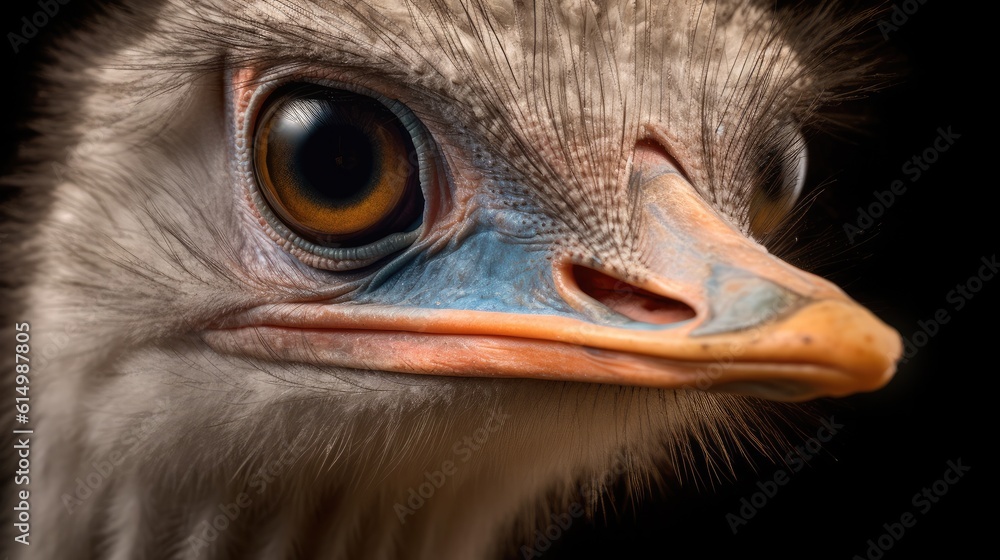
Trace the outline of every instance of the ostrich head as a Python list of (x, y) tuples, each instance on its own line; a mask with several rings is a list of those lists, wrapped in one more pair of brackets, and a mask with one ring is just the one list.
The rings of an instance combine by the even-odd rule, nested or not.
[(11, 298), (15, 320), (31, 323), (32, 530), (48, 536), (31, 545), (30, 558), (484, 558), (546, 498), (557, 504), (581, 481), (598, 480), (618, 460), (637, 484), (677, 466), (692, 441), (710, 447), (755, 426), (767, 400), (796, 401), (876, 389), (888, 381), (901, 350), (897, 334), (831, 284), (778, 260), (764, 245), (795, 207), (805, 178), (805, 134), (822, 122), (821, 107), (853, 92), (865, 75), (845, 40), (852, 26), (827, 9), (799, 15), (775, 10), (766, 2), (711, 1), (538, 3), (449, 0), (283, 0), (251, 2), (168, 0), (111, 7), (55, 46), (53, 63), (44, 70), (35, 139), (22, 147), (22, 167), (6, 181), (18, 189), (5, 251), (29, 272)]

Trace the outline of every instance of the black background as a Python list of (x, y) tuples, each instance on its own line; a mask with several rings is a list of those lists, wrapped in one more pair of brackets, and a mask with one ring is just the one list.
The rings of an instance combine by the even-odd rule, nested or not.
[[(774, 558), (863, 558), (871, 540), (884, 534), (883, 524), (897, 522), (905, 511), (915, 512), (911, 497), (943, 476), (948, 460), (960, 460), (972, 468), (927, 514), (916, 513), (917, 523), (884, 555), (885, 559), (942, 556), (953, 558), (978, 557), (978, 549), (990, 550), (996, 514), (992, 443), (993, 379), (997, 374), (993, 349), (997, 341), (996, 317), (1000, 280), (989, 282), (962, 310), (955, 310), (946, 294), (978, 273), (981, 259), (998, 253), (994, 175), (984, 171), (995, 168), (992, 137), (997, 96), (988, 94), (996, 49), (980, 48), (994, 32), (979, 32), (990, 17), (969, 3), (928, 0), (884, 43), (887, 51), (903, 57), (905, 73), (896, 86), (867, 99), (864, 109), (873, 115), (864, 135), (853, 134), (835, 145), (818, 138), (810, 147), (820, 169), (838, 169), (835, 186), (809, 212), (811, 227), (804, 231), (799, 244), (808, 247), (800, 263), (834, 281), (909, 338), (939, 309), (947, 309), (951, 319), (899, 372), (886, 390), (818, 404), (814, 409), (845, 427), (734, 536), (725, 517), (758, 490), (756, 483), (784, 467), (759, 457), (736, 463), (737, 481), (725, 479), (706, 486), (689, 483), (633, 506), (626, 504), (593, 522), (578, 520), (541, 558), (684, 558), (748, 556)], [(85, 0), (73, 0), (15, 56), (6, 40), (2, 46), (5, 82), (2, 144), (5, 166), (22, 136), (14, 126), (27, 112), (33, 95), (31, 72), (38, 65), (45, 42), (72, 25), (89, 9)], [(872, 227), (850, 245), (841, 226), (856, 219), (857, 207), (875, 202), (873, 191), (885, 191), (895, 179), (904, 179), (908, 188)], [(918, 181), (911, 183), (901, 169), (906, 161), (931, 146), (941, 126), (962, 136)], [(21, 18), (38, 10), (34, 1), (8, 1), (0, 11), (0, 32), (18, 31)], [(869, 33), (882, 40), (874, 20)], [(804, 442), (803, 435), (791, 435), (792, 442)]]

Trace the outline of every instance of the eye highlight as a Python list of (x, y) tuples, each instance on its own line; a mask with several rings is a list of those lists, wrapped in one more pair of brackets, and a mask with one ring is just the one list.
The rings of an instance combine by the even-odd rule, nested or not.
[(395, 233), (412, 231), (419, 226), (424, 204), (420, 183), (417, 151), (410, 128), (384, 103), (378, 99), (349, 91), (322, 87), (310, 84), (293, 84), (278, 90), (268, 98), (257, 121), (253, 151), (254, 168), (259, 188), (270, 210), (290, 231), (305, 240), (327, 248), (358, 247), (377, 242)]

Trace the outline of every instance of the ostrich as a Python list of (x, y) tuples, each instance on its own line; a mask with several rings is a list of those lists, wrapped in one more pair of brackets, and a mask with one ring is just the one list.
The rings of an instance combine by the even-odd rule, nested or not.
[(863, 89), (872, 72), (855, 54), (856, 18), (826, 7), (802, 13), (754, 1), (527, 2), (498, 0), (126, 1), (109, 6), (56, 45), (42, 76), (34, 139), (21, 147), (19, 168), (5, 180), (14, 201), (5, 210), (7, 281), (8, 341), (25, 331), (30, 337), (30, 372), (9, 386), (30, 383), (30, 485), (9, 488), (9, 496), (29, 489), (31, 545), (11, 545), (17, 558), (488, 558), (575, 499), (580, 482), (592, 485), (585, 509), (593, 511), (612, 470), (642, 488), (681, 468), (695, 445), (710, 449), (746, 435), (766, 440), (774, 401), (797, 401), (875, 390), (889, 381), (901, 351), (898, 334), (827, 281), (788, 265), (767, 250), (799, 206), (805, 178), (807, 132), (831, 123), (821, 109)]

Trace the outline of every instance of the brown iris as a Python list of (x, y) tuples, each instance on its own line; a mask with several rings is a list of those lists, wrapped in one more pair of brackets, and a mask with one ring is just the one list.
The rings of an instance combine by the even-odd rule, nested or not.
[(309, 85), (296, 85), (277, 92), (265, 106), (258, 122), (254, 148), (255, 169), (262, 192), (274, 214), (291, 230), (305, 239), (325, 246), (348, 247), (369, 244), (394, 233), (413, 229), (419, 222), (423, 207), (414, 145), (409, 131), (399, 117), (378, 100), (352, 92)]

